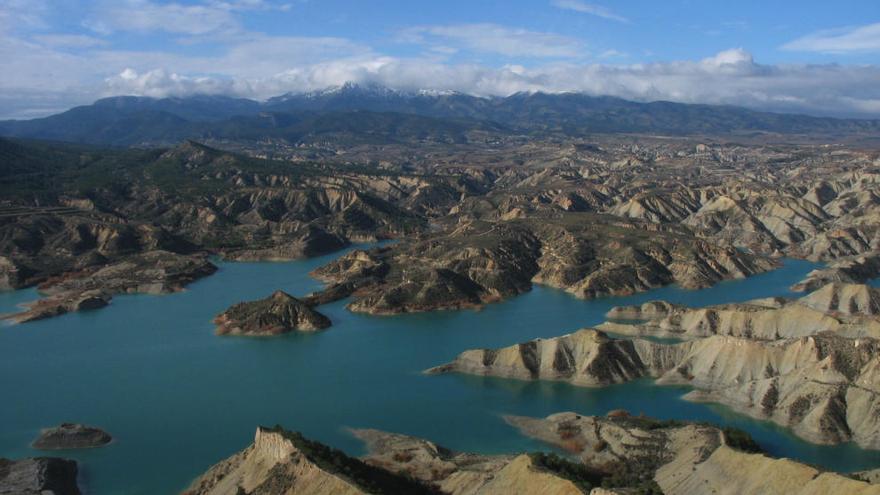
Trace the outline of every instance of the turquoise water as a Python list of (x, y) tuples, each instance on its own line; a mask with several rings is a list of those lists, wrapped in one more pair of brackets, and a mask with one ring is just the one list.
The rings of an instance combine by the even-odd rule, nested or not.
[[(816, 265), (793, 260), (777, 271), (695, 292), (666, 288), (630, 297), (583, 301), (556, 290), (542, 288), (485, 309), (387, 317), (375, 317), (348, 313), (342, 301), (320, 308), (335, 324), (326, 332), (269, 339), (220, 338), (213, 335), (212, 317), (234, 302), (264, 297), (279, 288), (300, 296), (320, 287), (306, 273), (333, 257), (290, 263), (220, 263), (220, 271), (177, 294), (162, 296), (120, 296), (107, 308), (23, 325), (0, 327), (0, 456), (17, 457), (40, 455), (28, 447), (41, 428), (67, 421), (91, 424), (107, 429), (116, 439), (106, 448), (62, 453), (81, 462), (82, 484), (92, 494), (160, 494), (177, 492), (212, 464), (249, 444), (256, 426), (280, 424), (357, 455), (363, 447), (346, 432), (345, 427), (372, 427), (424, 437), (455, 449), (494, 453), (546, 448), (517, 434), (499, 418), (502, 414), (541, 416), (565, 410), (597, 415), (619, 407), (663, 418), (697, 419), (738, 426), (751, 432), (770, 452), (841, 470), (880, 466), (880, 453), (863, 451), (853, 446), (823, 447), (805, 443), (772, 424), (751, 420), (720, 407), (682, 402), (683, 388), (653, 386), (649, 380), (601, 389), (576, 388), (562, 383), (538, 383), (457, 375), (424, 376), (421, 370), (450, 360), (465, 348), (503, 346), (538, 337), (551, 337), (601, 322), (609, 307), (660, 298), (698, 306), (788, 293), (788, 288)], [(0, 313), (36, 296), (31, 290), (0, 294)]]

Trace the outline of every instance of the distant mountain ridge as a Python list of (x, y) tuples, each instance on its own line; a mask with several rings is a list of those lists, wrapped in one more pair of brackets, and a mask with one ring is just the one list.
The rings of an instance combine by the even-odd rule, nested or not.
[(167, 144), (186, 139), (282, 139), (292, 142), (313, 139), (342, 139), (358, 142), (433, 140), (444, 142), (466, 142), (470, 131), (489, 132), (501, 135), (555, 133), (571, 136), (592, 133), (649, 133), (665, 135), (723, 135), (735, 133), (761, 132), (785, 134), (880, 135), (880, 120), (843, 119), (765, 112), (730, 106), (678, 103), (661, 101), (644, 103), (606, 96), (591, 96), (579, 93), (518, 93), (505, 97), (481, 97), (455, 92), (401, 91), (375, 85), (348, 84), (327, 90), (277, 96), (262, 102), (242, 98), (203, 95), (155, 99), (147, 97), (123, 96), (106, 98), (43, 119), (0, 121), (0, 135), (119, 146)]

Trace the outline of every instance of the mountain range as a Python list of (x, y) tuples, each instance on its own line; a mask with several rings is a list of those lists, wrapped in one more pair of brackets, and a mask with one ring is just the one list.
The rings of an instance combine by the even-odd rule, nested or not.
[(373, 85), (349, 84), (326, 91), (281, 95), (262, 102), (240, 98), (200, 95), (187, 97), (157, 98), (126, 96), (110, 97), (54, 115), (38, 119), (0, 121), (0, 136), (42, 139), (114, 146), (146, 146), (175, 143), (185, 139), (209, 139), (242, 141), (276, 139), (292, 144), (325, 141), (374, 144), (417, 141), (460, 142), (504, 136), (557, 134), (575, 136), (593, 133), (647, 133), (663, 135), (720, 135), (764, 133), (835, 136), (880, 136), (880, 120), (843, 119), (765, 112), (730, 106), (676, 103), (663, 101), (645, 103), (604, 96), (593, 96), (577, 93), (517, 93), (507, 97), (483, 97), (451, 92), (406, 92)]

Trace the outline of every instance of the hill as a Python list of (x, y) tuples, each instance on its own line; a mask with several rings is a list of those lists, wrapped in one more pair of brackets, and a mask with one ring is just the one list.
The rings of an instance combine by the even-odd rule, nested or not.
[(726, 135), (750, 133), (837, 136), (880, 136), (880, 121), (834, 118), (764, 112), (737, 107), (675, 103), (662, 101), (645, 103), (610, 97), (570, 93), (519, 93), (506, 97), (485, 98), (458, 93), (403, 92), (382, 87), (347, 84), (332, 90), (275, 97), (264, 102), (219, 96), (199, 96), (158, 99), (128, 96), (108, 98), (44, 118), (21, 121), (0, 121), (0, 135), (4, 136), (117, 146), (148, 146), (175, 143), (184, 139), (248, 141), (275, 139), (292, 144), (331, 141), (343, 144), (373, 144), (422, 142), (457, 143), (523, 134), (577, 136), (592, 133), (646, 133), (664, 135)]

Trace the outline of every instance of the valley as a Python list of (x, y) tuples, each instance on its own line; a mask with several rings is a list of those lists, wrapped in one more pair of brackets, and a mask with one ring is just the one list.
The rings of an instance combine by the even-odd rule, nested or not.
[[(854, 492), (875, 493), (870, 471), (880, 465), (876, 374), (880, 327), (880, 191), (880, 152), (869, 144), (873, 123), (740, 112), (725, 124), (693, 121), (713, 135), (663, 125), (684, 109), (719, 120), (718, 109), (631, 105), (563, 96), (460, 102), (455, 111), (442, 108), (457, 96), (387, 95), (385, 107), (349, 86), (342, 94), (362, 96), (360, 107), (336, 106), (333, 93), (265, 102), (280, 112), (311, 112), (301, 121), (243, 103), (157, 100), (105, 102), (11, 129), (36, 129), (89, 115), (118, 131), (146, 132), (118, 119), (150, 116), (158, 108), (204, 127), (196, 134), (161, 124), (167, 135), (92, 139), (25, 130), (0, 139), (0, 315), (0, 373), (12, 379), (0, 390), (16, 407), (1, 412), (0, 455), (16, 460), (38, 457), (28, 443), (45, 427), (75, 422), (113, 431), (113, 441), (99, 449), (62, 452), (77, 462), (79, 485), (89, 493), (192, 493), (369, 492), (514, 493), (542, 483), (561, 493), (631, 493), (684, 493), (703, 485), (787, 493), (789, 485), (726, 474), (737, 465), (761, 472), (783, 469), (808, 494), (847, 482)], [(648, 135), (619, 115), (612, 132), (583, 131), (621, 105), (659, 131)], [(836, 131), (858, 137), (859, 142), (827, 144)], [(8, 469), (27, 474), (44, 467), (24, 462)], [(537, 129), (527, 116), (539, 111), (551, 113)], [(739, 126), (762, 129), (761, 135), (741, 135)], [(629, 434), (644, 444), (614, 443)]]

